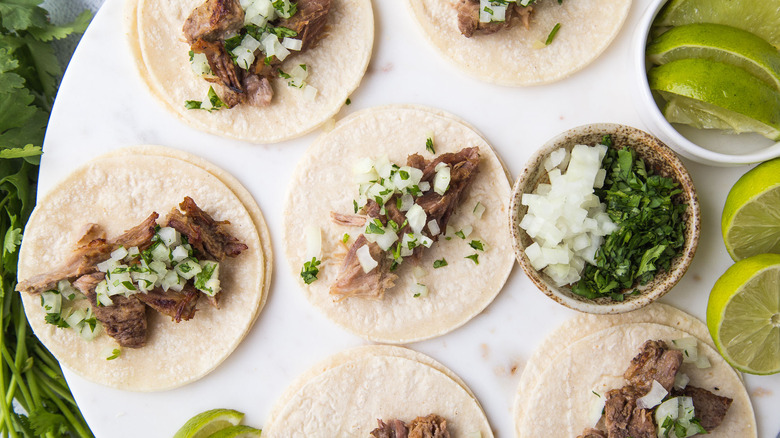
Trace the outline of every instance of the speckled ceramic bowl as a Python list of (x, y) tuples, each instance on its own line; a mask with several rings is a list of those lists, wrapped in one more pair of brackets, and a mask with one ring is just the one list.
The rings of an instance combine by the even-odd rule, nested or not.
[[(646, 132), (628, 126), (604, 123), (587, 125), (571, 129), (550, 140), (532, 156), (521, 175), (514, 184), (510, 206), (510, 228), (512, 232), (515, 255), (524, 271), (539, 289), (554, 300), (570, 308), (584, 312), (603, 314), (621, 313), (641, 308), (667, 293), (684, 275), (696, 251), (700, 228), (700, 210), (693, 182), (684, 166), (675, 154), (659, 140)], [(680, 202), (687, 204), (685, 242), (681, 255), (674, 260), (669, 271), (660, 273), (646, 285), (638, 287), (640, 294), (628, 296), (624, 301), (618, 302), (608, 298), (589, 299), (572, 293), (569, 286), (557, 287), (546, 274), (533, 268), (525, 252), (525, 248), (534, 242), (519, 225), (528, 208), (520, 203), (522, 194), (533, 192), (539, 184), (548, 181), (542, 161), (552, 152), (562, 147), (570, 151), (577, 144), (593, 145), (601, 142), (603, 136), (608, 134), (612, 136), (615, 148), (632, 147), (654, 173), (675, 179), (683, 190), (679, 197)]]

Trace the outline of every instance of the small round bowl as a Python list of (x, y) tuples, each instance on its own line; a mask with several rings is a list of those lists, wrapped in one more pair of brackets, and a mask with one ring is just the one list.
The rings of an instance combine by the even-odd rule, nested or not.
[[(657, 138), (636, 128), (615, 124), (602, 123), (581, 126), (568, 130), (550, 140), (530, 158), (523, 172), (514, 185), (510, 204), (509, 217), (515, 255), (526, 274), (539, 289), (558, 303), (579, 311), (598, 314), (608, 314), (621, 313), (637, 309), (649, 304), (665, 294), (680, 280), (688, 268), (697, 248), (700, 231), (700, 209), (694, 185), (685, 167), (674, 153)], [(557, 287), (545, 273), (535, 270), (525, 252), (525, 248), (533, 243), (532, 239), (519, 225), (528, 208), (520, 202), (523, 193), (532, 193), (540, 183), (549, 182), (543, 163), (544, 159), (552, 152), (560, 148), (572, 149), (577, 144), (596, 145), (607, 133), (613, 137), (613, 148), (631, 147), (655, 174), (673, 178), (682, 190), (677, 200), (688, 205), (684, 219), (686, 224), (685, 242), (680, 255), (674, 259), (669, 271), (659, 273), (646, 285), (636, 287), (640, 294), (626, 296), (625, 301), (615, 301), (608, 297), (589, 299), (572, 293), (569, 286)]]
[(634, 97), (640, 117), (652, 133), (656, 135), (671, 148), (682, 156), (703, 164), (715, 166), (735, 166), (765, 161), (780, 156), (780, 142), (775, 142), (757, 134), (749, 133), (734, 135), (718, 130), (700, 129), (678, 124), (673, 125), (665, 119), (654, 96), (650, 90), (647, 77), (648, 66), (646, 62), (645, 51), (653, 21), (667, 0), (653, 0), (643, 14), (635, 31), (631, 47), (631, 68), (634, 81)]

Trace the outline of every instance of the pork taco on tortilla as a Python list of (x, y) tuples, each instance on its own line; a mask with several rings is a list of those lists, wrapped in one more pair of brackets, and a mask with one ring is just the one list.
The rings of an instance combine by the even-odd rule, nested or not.
[(514, 416), (518, 437), (548, 436), (598, 438), (631, 436), (639, 438), (665, 436), (689, 436), (706, 433), (715, 437), (756, 436), (755, 418), (747, 392), (738, 373), (727, 364), (712, 346), (703, 323), (695, 318), (670, 306), (655, 304), (639, 311), (608, 317), (588, 315), (574, 318), (548, 337), (541, 349), (534, 353), (523, 373), (515, 402)]
[(310, 437), (353, 437), (360, 438), (402, 436), (434, 436), (438, 437), (477, 436), (487, 438), (493, 435), (486, 417), (474, 395), (454, 373), (428, 356), (404, 348), (385, 346), (366, 346), (338, 353), (313, 367), (293, 382), (275, 404), (263, 430), (264, 436), (275, 437), (305, 436)]
[(631, 0), (579, 0), (575, 1), (533, 0), (492, 1), (488, 0), (407, 0), (425, 36), (442, 55), (467, 73), (485, 81), (518, 86), (544, 84), (562, 79), (582, 69), (602, 53), (617, 35), (630, 9)]
[(507, 173), (492, 148), (475, 130), (453, 116), (422, 107), (388, 106), (362, 111), (345, 119), (311, 146), (297, 168), (288, 191), (284, 237), (286, 255), (311, 303), (340, 325), (366, 339), (394, 343), (410, 342), (437, 336), (462, 325), (483, 310), (500, 291), (513, 266), (506, 219), (509, 188)]
[(195, 128), (218, 135), (259, 143), (272, 143), (300, 136), (316, 128), (335, 114), (358, 85), (367, 67), (373, 44), (373, 14), (370, 0), (278, 0), (184, 0), (160, 2), (148, 0), (130, 0), (126, 11), (129, 41), (141, 76), (152, 92), (166, 107)]
[(230, 354), (250, 328), (265, 301), (269, 279), (270, 246), (263, 216), (244, 188), (223, 171), (193, 156), (159, 147), (144, 147), (118, 151), (87, 163), (41, 197), (25, 229), (19, 263), (19, 285), (29, 322), (37, 335), (62, 364), (88, 379), (115, 388), (144, 391), (168, 389), (194, 381), (208, 373)]

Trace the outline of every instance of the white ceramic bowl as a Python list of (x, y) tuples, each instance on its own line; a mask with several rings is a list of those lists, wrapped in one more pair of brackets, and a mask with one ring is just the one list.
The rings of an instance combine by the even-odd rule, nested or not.
[(649, 33), (653, 20), (667, 0), (653, 0), (641, 18), (631, 45), (631, 54), (632, 72), (635, 82), (635, 101), (638, 106), (639, 115), (650, 131), (676, 152), (685, 157), (703, 164), (718, 166), (740, 165), (765, 161), (780, 156), (780, 144), (756, 134), (728, 134), (718, 130), (702, 130), (679, 124), (672, 125), (663, 116), (649, 88), (646, 74), (647, 70), (645, 55), (645, 50)]
[[(514, 184), (509, 212), (509, 223), (516, 258), (529, 278), (541, 291), (560, 304), (582, 312), (600, 314), (611, 314), (627, 312), (648, 305), (671, 290), (686, 272), (695, 254), (700, 234), (700, 209), (694, 185), (684, 165), (670, 149), (655, 137), (641, 130), (629, 126), (607, 123), (599, 123), (576, 127), (566, 131), (551, 139), (531, 156), (521, 175)], [(671, 178), (677, 182), (682, 190), (677, 199), (688, 206), (683, 219), (686, 223), (685, 241), (680, 255), (673, 260), (669, 270), (660, 272), (646, 285), (636, 287), (640, 294), (627, 296), (624, 301), (614, 301), (608, 297), (590, 299), (574, 294), (569, 286), (557, 287), (545, 273), (534, 268), (524, 250), (534, 241), (519, 225), (527, 210), (527, 206), (521, 204), (523, 193), (532, 193), (540, 183), (549, 181), (542, 162), (552, 152), (560, 148), (572, 149), (577, 144), (593, 145), (599, 142), (607, 134), (612, 136), (614, 148), (631, 147), (654, 173)]]

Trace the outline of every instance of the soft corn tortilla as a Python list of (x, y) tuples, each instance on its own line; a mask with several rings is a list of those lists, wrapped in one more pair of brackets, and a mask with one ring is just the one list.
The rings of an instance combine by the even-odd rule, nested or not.
[[(371, 340), (392, 343), (404, 343), (430, 338), (454, 330), (481, 312), (496, 296), (505, 282), (514, 264), (506, 219), (510, 189), (509, 180), (500, 160), (487, 142), (474, 130), (457, 119), (441, 112), (420, 107), (389, 106), (361, 111), (345, 119), (311, 146), (295, 170), (287, 197), (283, 240), (288, 261), (310, 302), (332, 320), (353, 333)], [(450, 220), (450, 224), (457, 230), (467, 225), (473, 225), (473, 232), (465, 241), (456, 237), (450, 240), (441, 239), (424, 252), (419, 264), (428, 274), (418, 281), (412, 274), (414, 262), (408, 259), (395, 271), (399, 276), (394, 287), (388, 290), (382, 300), (347, 298), (340, 301), (328, 291), (338, 275), (346, 247), (340, 242), (345, 232), (351, 236), (348, 246), (362, 232), (361, 228), (336, 225), (329, 218), (330, 212), (352, 213), (358, 189), (352, 180), (351, 166), (362, 157), (378, 158), (386, 153), (391, 162), (405, 164), (408, 154), (419, 153), (429, 160), (434, 156), (425, 150), (426, 138), (433, 132), (436, 153), (455, 152), (465, 147), (479, 146), (481, 158), (479, 172)], [(322, 237), (322, 262), (317, 280), (306, 286), (300, 278), (300, 271), (306, 259), (306, 229), (310, 224), (320, 228)], [(416, 282), (425, 283), (430, 291), (428, 297), (414, 297), (410, 287)], [(480, 240), (487, 245), (486, 252), (477, 252), (467, 244), (472, 239)], [(478, 220), (471, 212), (478, 201), (486, 207), (483, 217)], [(449, 265), (435, 270), (432, 261), (445, 258)], [(464, 257), (479, 253), (479, 265)]]
[(489, 438), (493, 435), (484, 412), (471, 392), (454, 373), (433, 359), (415, 351), (392, 346), (365, 346), (341, 352), (314, 366), (294, 381), (276, 403), (263, 429), (263, 436), (276, 437), (304, 436), (309, 437), (348, 437), (365, 438), (377, 425), (377, 420), (401, 419), (407, 423), (416, 417), (435, 413), (447, 419), (447, 428), (453, 436), (470, 436), (479, 432), (483, 438)]
[(294, 53), (280, 66), (284, 72), (299, 64), (306, 64), (309, 72), (307, 82), (319, 91), (314, 101), (305, 100), (300, 89), (289, 87), (283, 78), (272, 79), (274, 97), (271, 105), (261, 108), (245, 104), (213, 112), (185, 109), (185, 100), (205, 100), (210, 83), (193, 73), (189, 60), (189, 47), (184, 38), (182, 26), (193, 9), (203, 3), (203, 0), (179, 0), (173, 1), (129, 0), (125, 10), (128, 39), (141, 78), (164, 106), (194, 128), (217, 135), (257, 143), (275, 143), (303, 135), (313, 130), (335, 115), (360, 82), (368, 64), (373, 46), (374, 25), (371, 0), (333, 0), (326, 27), (326, 36), (314, 47), (303, 53)]
[(99, 158), (78, 169), (41, 198), (26, 227), (19, 262), (19, 279), (23, 280), (61, 265), (79, 238), (85, 223), (97, 223), (105, 228), (107, 236), (111, 238), (138, 224), (153, 211), (157, 211), (162, 218), (186, 196), (192, 197), (199, 206), (217, 220), (230, 220), (229, 231), (249, 248), (236, 258), (222, 261), (220, 271), (223, 294), (219, 311), (201, 300), (193, 320), (176, 323), (156, 312), (147, 312), (148, 322), (147, 345), (138, 349), (122, 348), (120, 357), (109, 361), (105, 359), (118, 344), (104, 333), (92, 341), (84, 341), (73, 330), (61, 329), (45, 323), (39, 297), (22, 294), (28, 319), (36, 334), (61, 363), (86, 379), (115, 388), (140, 391), (152, 391), (174, 388), (199, 379), (212, 370), (231, 353), (249, 330), (265, 301), (269, 272), (270, 246), (264, 221), (255, 203), (245, 205), (251, 198), (240, 197), (215, 174), (185, 160), (186, 154), (168, 153), (167, 148), (147, 148), (147, 153), (116, 152)]
[[(479, 79), (504, 85), (520, 86), (544, 84), (560, 80), (580, 70), (598, 57), (615, 38), (627, 16), (631, 5), (631, 0), (589, 0), (565, 1), (561, 4), (553, 0), (539, 0), (533, 6), (534, 10), (529, 30), (520, 24), (490, 35), (477, 35), (467, 38), (458, 31), (456, 5), (459, 0), (406, 0), (424, 35), (444, 57), (470, 75)], [(543, 45), (556, 23), (562, 24), (552, 43), (548, 46)]]
[[(527, 385), (518, 391), (514, 414), (517, 436), (522, 438), (540, 436), (565, 437), (579, 436), (585, 428), (595, 426), (588, 423), (589, 412), (597, 397), (593, 392), (603, 396), (607, 391), (625, 386), (623, 374), (643, 343), (648, 340), (663, 340), (668, 343), (675, 339), (693, 336), (701, 340), (698, 345), (699, 354), (707, 356), (712, 366), (706, 369), (699, 369), (693, 364), (683, 364), (682, 371), (692, 379), (689, 384), (707, 389), (718, 395), (732, 398), (733, 402), (722, 424), (709, 434), (714, 437), (756, 436), (756, 423), (750, 400), (739, 374), (727, 364), (711, 345), (692, 333), (691, 326), (674, 327), (667, 325), (648, 322), (631, 322), (612, 326), (596, 323), (601, 329), (591, 330), (586, 321), (579, 321), (587, 324), (581, 329), (587, 336), (573, 335), (574, 339), (552, 358), (543, 364), (533, 385)], [(565, 341), (561, 331), (555, 338), (547, 341)]]

